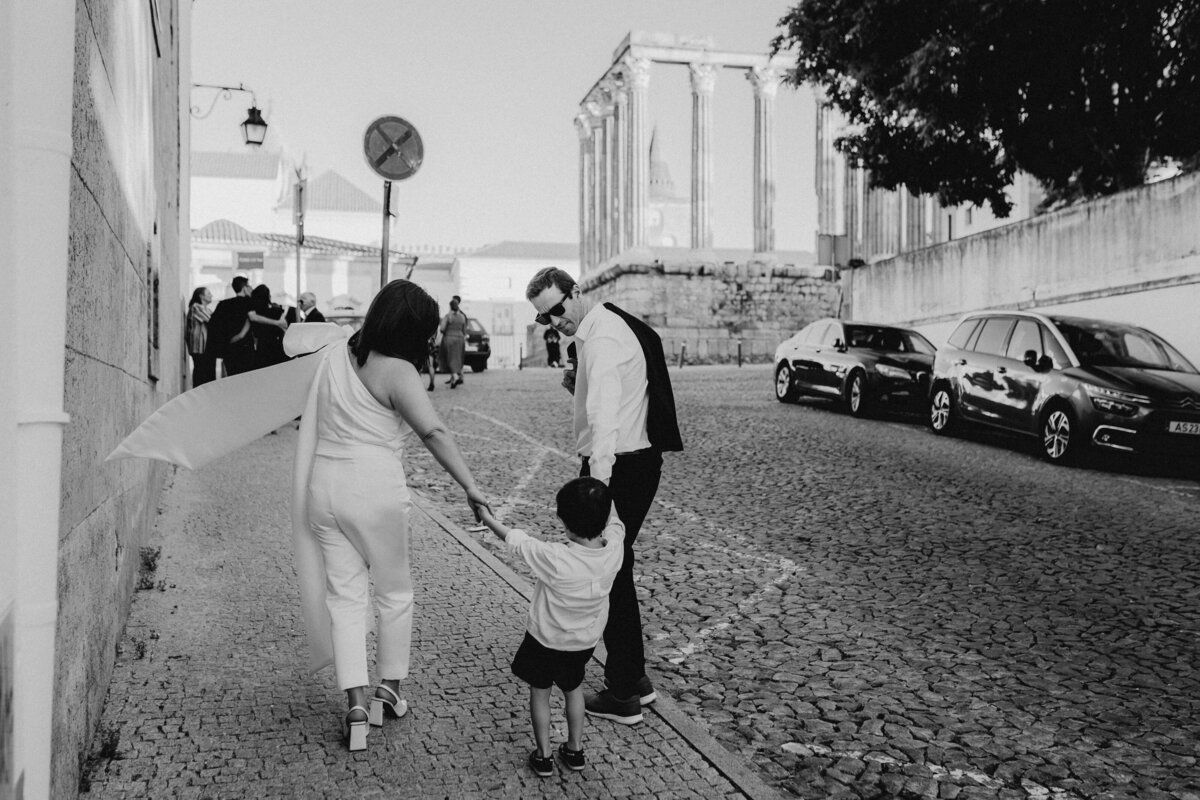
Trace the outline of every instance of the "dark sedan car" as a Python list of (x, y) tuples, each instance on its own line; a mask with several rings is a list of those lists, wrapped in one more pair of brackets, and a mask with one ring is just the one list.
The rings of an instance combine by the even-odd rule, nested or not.
[(967, 315), (936, 354), (930, 395), (929, 422), (935, 433), (949, 433), (961, 422), (981, 423), (1038, 437), (1039, 452), (1048, 462), (1069, 462), (1091, 447), (1124, 452), (1150, 452), (1168, 455), (1200, 455), (1200, 374), (1173, 346), (1145, 328), (1093, 319), (1015, 311), (987, 311)]
[(920, 334), (908, 329), (872, 323), (826, 319), (812, 323), (778, 346), (775, 355), (775, 395), (780, 402), (795, 402), (801, 394), (840, 398), (850, 414), (861, 417), (869, 414), (883, 403), (919, 408), (924, 405), (935, 347)]

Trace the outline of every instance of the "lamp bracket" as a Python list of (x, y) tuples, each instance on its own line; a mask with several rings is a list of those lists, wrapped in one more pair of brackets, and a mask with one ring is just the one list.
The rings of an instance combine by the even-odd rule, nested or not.
[(251, 90), (247, 89), (241, 84), (237, 86), (230, 86), (203, 84), (192, 84), (191, 89), (206, 89), (215, 90), (212, 101), (207, 110), (202, 113), (200, 104), (191, 106), (190, 113), (193, 118), (200, 119), (205, 119), (213, 112), (218, 98), (232, 99), (232, 92), (250, 93), (252, 97), (252, 105), (257, 106), (256, 94)]

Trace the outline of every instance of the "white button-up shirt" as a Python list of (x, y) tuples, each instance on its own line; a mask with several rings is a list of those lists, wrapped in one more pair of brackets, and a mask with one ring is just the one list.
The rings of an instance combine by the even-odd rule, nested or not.
[(600, 641), (608, 616), (610, 590), (623, 561), (625, 527), (614, 512), (602, 534), (603, 548), (590, 548), (571, 542), (545, 542), (532, 537), (520, 529), (511, 529), (506, 540), (507, 549), (520, 555), (530, 567), (537, 579), (530, 604), (527, 631), (544, 646), (557, 650), (576, 651), (593, 647)]
[(646, 426), (648, 411), (648, 386), (644, 353), (636, 336), (623, 319), (597, 303), (578, 325), (575, 335), (578, 359), (574, 399), (574, 427), (579, 455), (589, 457), (589, 474), (607, 484), (611, 476), (616, 454), (632, 452), (650, 447)]

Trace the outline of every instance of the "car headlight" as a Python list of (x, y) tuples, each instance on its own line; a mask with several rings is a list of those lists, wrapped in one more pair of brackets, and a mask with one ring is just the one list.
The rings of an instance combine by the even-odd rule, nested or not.
[(1151, 404), (1151, 398), (1144, 395), (1116, 390), (1084, 382), (1082, 386), (1092, 399), (1103, 398), (1119, 402), (1146, 405)]
[(1107, 388), (1084, 382), (1082, 385), (1094, 406), (1102, 411), (1126, 417), (1135, 415), (1138, 411), (1140, 406), (1147, 405), (1151, 402), (1149, 397), (1142, 395)]
[(905, 380), (910, 380), (912, 376), (908, 370), (894, 366), (882, 364), (877, 364), (875, 368), (877, 373), (884, 377)]

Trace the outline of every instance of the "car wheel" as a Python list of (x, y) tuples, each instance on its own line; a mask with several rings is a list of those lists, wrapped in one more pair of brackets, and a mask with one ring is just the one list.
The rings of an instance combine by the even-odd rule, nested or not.
[(934, 387), (930, 401), (928, 423), (935, 434), (946, 435), (953, 433), (958, 425), (957, 413), (954, 404), (954, 400), (949, 386), (945, 384), (939, 384)]
[(487, 361), (477, 361), (470, 364), (472, 372), (482, 372), (486, 370), (487, 366)]
[(869, 416), (871, 410), (870, 401), (867, 395), (867, 385), (865, 374), (860, 370), (855, 370), (851, 374), (844, 391), (844, 402), (849, 415), (860, 418)]
[(775, 396), (779, 402), (792, 403), (798, 401), (799, 393), (795, 383), (791, 367), (784, 361), (777, 367), (775, 375)]
[(1080, 448), (1079, 427), (1069, 408), (1062, 404), (1056, 404), (1049, 407), (1044, 413), (1039, 426), (1040, 454), (1047, 462), (1061, 464), (1073, 463), (1078, 460)]

